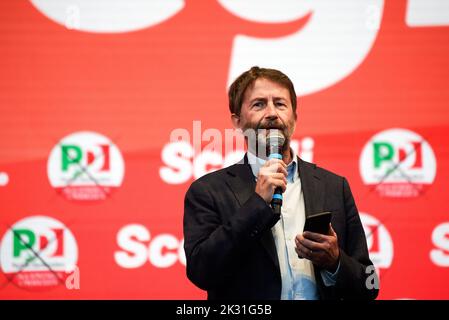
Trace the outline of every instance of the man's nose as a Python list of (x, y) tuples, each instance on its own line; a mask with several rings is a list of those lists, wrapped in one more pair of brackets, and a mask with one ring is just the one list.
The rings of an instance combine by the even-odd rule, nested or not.
[(277, 111), (275, 106), (273, 102), (271, 100), (267, 105), (265, 117), (269, 119), (277, 119), (278, 117)]

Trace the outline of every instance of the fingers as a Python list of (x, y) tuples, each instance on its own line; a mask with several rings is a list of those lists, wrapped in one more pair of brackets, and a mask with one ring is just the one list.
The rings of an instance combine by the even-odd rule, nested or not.
[(273, 173), (265, 174), (261, 172), (260, 171), (258, 180), (260, 179), (264, 184), (266, 183), (272, 186), (273, 186), (273, 191), (275, 187), (280, 187), (285, 188), (287, 183), (287, 179), (283, 173)]
[(260, 179), (262, 183), (267, 184), (271, 187), (272, 193), (278, 186), (285, 192), (287, 184), (287, 173), (286, 166), (284, 162), (278, 159), (270, 159), (260, 170), (258, 180)]
[(299, 235), (295, 238), (295, 242), (297, 246), (297, 247), (301, 246), (305, 248), (307, 250), (318, 251), (322, 250), (324, 251), (328, 250), (328, 246), (329, 247), (327, 242), (323, 243), (315, 242), (305, 238), (301, 235)]
[(286, 168), (283, 167), (278, 165), (277, 170), (277, 172), (282, 174), (286, 177), (288, 176), (288, 172), (287, 172)]
[(258, 178), (262, 178), (266, 180), (271, 180), (269, 181), (273, 180), (285, 181), (283, 182), (287, 183), (287, 177), (282, 173), (270, 173), (260, 172)]
[(316, 233), (308, 231), (306, 231), (303, 233), (303, 237), (311, 240), (317, 242), (323, 242), (328, 240), (326, 235), (320, 234), (321, 233)]
[(276, 164), (280, 165), (285, 168), (287, 168), (287, 166), (283, 160), (277, 159), (269, 159), (269, 161), (268, 159), (264, 165), (265, 166), (270, 166), (274, 164)]
[(274, 173), (281, 173), (285, 175), (286, 176), (288, 175), (287, 170), (287, 166), (282, 160), (276, 159), (269, 159), (264, 165), (261, 169), (265, 174)]
[(278, 175), (282, 175), (278, 178), (272, 177), (269, 178), (269, 183), (272, 185), (273, 191), (278, 187), (282, 188), (282, 191), (285, 192), (287, 184), (287, 179), (281, 174)]
[(295, 246), (295, 250), (299, 258), (303, 258), (311, 260), (313, 259), (314, 254), (317, 254), (311, 250), (300, 244), (296, 247)]
[(295, 250), (299, 258), (305, 258), (311, 261), (313, 264), (318, 266), (327, 270), (335, 270), (337, 265), (340, 254), (339, 252), (337, 235), (331, 225), (329, 225), (329, 235), (323, 235), (310, 232), (306, 232), (299, 234), (295, 237), (295, 243), (296, 245)]
[(286, 164), (282, 160), (276, 159), (269, 159), (260, 170), (258, 176), (255, 191), (257, 193), (267, 202), (265, 203), (270, 203), (272, 199), (274, 191), (277, 187), (281, 188), (284, 193), (287, 186), (287, 175)]
[(284, 174), (282, 173), (272, 173), (268, 175), (267, 176), (267, 177), (272, 178), (275, 180), (285, 180), (286, 182), (286, 178)]
[(329, 228), (331, 237), (332, 236), (337, 237), (337, 235), (332, 226), (330, 222), (329, 224)]
[(336, 233), (332, 227), (331, 223), (329, 223), (329, 228), (328, 235), (321, 234), (317, 233), (309, 232), (311, 231), (305, 231), (303, 234), (304, 237), (311, 240), (318, 242), (322, 242), (329, 241), (329, 237), (333, 237), (337, 238), (337, 234)]

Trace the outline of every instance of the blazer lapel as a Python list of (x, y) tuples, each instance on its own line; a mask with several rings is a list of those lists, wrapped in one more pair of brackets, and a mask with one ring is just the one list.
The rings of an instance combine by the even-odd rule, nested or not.
[(323, 207), (325, 196), (324, 184), (316, 173), (316, 165), (308, 163), (304, 161), (298, 157), (298, 165), (299, 175), (303, 192), (304, 199), (305, 205), (305, 210), (306, 216), (323, 211)]
[[(246, 153), (244, 159), (238, 163), (228, 168), (228, 173), (230, 176), (226, 181), (228, 185), (234, 194), (241, 207), (253, 194), (255, 189), (256, 182), (250, 166), (248, 163)], [(274, 240), (270, 229), (266, 232), (264, 232), (260, 240), (274, 264), (279, 268), (279, 264)]]
[(250, 165), (249, 166), (248, 162), (246, 154), (244, 158), (236, 164), (229, 167), (227, 171), (230, 177), (226, 181), (226, 182), (234, 194), (238, 202), (241, 206), (248, 200), (253, 193), (255, 189), (255, 179), (252, 173)]

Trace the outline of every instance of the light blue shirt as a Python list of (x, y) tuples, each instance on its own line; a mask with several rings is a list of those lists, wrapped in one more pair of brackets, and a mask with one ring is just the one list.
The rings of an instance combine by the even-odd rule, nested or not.
[[(297, 156), (292, 149), (293, 160), (287, 165), (287, 188), (283, 195), (283, 205), (281, 211), (281, 218), (272, 229), (273, 238), (276, 246), (280, 269), (282, 282), (281, 300), (317, 300), (319, 297), (317, 290), (313, 264), (310, 260), (299, 258), (295, 250), (295, 239), (296, 235), (303, 232), (305, 217), (305, 211), (303, 194), (297, 168)], [(256, 180), (260, 169), (264, 164), (265, 160), (258, 158), (250, 152), (247, 153), (249, 163)], [(336, 272), (332, 273), (325, 270), (320, 271), (323, 282), (326, 286), (331, 286), (335, 285), (340, 265), (338, 265)]]

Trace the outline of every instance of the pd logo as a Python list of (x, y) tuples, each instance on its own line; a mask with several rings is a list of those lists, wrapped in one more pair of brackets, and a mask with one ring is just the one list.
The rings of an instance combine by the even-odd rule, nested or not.
[(48, 159), (47, 168), (50, 184), (64, 196), (68, 199), (72, 200), (87, 201), (102, 200), (107, 198), (113, 190), (117, 188), (121, 185), (124, 174), (124, 162), (121, 154), (118, 148), (106, 137), (97, 133), (91, 132), (78, 132), (63, 138), (52, 150)]
[(360, 212), (360, 216), (361, 220), (364, 230), (367, 241), (368, 248), (370, 257), (374, 265), (377, 270), (381, 269), (385, 269), (390, 267), (392, 262), (394, 253), (393, 246), (393, 242), (390, 234), (386, 228), (379, 220), (372, 216), (368, 214)]
[(420, 195), (425, 187), (433, 183), (436, 173), (436, 161), (434, 153), (429, 143), (423, 139), (420, 135), (412, 131), (404, 129), (390, 129), (379, 133), (373, 136), (371, 140), (365, 145), (362, 151), (359, 165), (362, 178), (365, 184), (375, 187), (381, 196), (390, 197), (416, 197)]
[(59, 221), (53, 218), (44, 216), (28, 217), (15, 223), (4, 235), (1, 243), (0, 252), (0, 262), (1, 268), (7, 279), (21, 288), (36, 289), (49, 288), (54, 287), (60, 284), (65, 285), (65, 280), (70, 273), (75, 269), (78, 256), (78, 248), (74, 237), (67, 227)]

